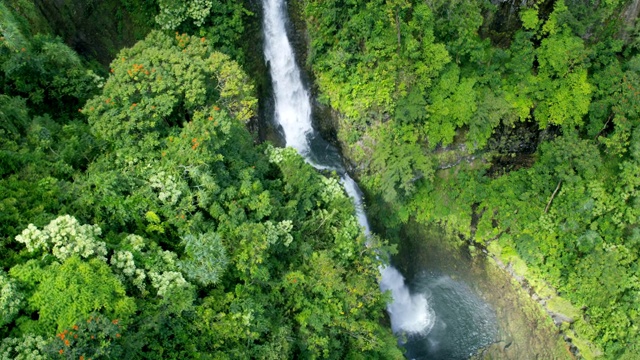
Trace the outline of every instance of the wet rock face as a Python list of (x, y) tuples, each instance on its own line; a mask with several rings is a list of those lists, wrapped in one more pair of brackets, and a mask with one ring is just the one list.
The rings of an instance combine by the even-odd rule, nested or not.
[[(519, 13), (522, 9), (529, 8), (535, 5), (538, 9), (539, 15), (542, 19), (546, 19), (553, 10), (553, 7), (556, 0), (491, 0), (491, 4), (495, 6), (496, 11), (487, 11), (484, 15), (484, 21), (479, 34), (484, 38), (489, 38), (494, 46), (505, 48), (509, 47), (515, 33), (522, 28), (522, 24)], [(589, 1), (587, 0), (574, 0), (577, 1)]]
[(521, 21), (519, 15), (520, 9), (531, 5), (537, 1), (534, 0), (492, 0), (491, 3), (496, 7), (496, 11), (492, 13), (484, 13), (485, 20), (481, 30), (481, 36), (490, 39), (494, 45), (505, 48), (509, 46), (514, 32), (521, 28)]
[(538, 129), (538, 125), (534, 122), (516, 122), (512, 126), (503, 124), (498, 127), (488, 144), (488, 148), (501, 154), (509, 154), (513, 153), (520, 154), (531, 154), (535, 152), (543, 131)]
[(502, 125), (498, 127), (488, 143), (487, 149), (495, 154), (491, 160), (493, 166), (488, 170), (488, 175), (493, 176), (499, 176), (504, 173), (522, 168), (531, 166), (535, 160), (534, 155), (538, 147), (542, 142), (551, 140), (559, 134), (560, 130), (558, 127), (550, 126), (545, 129), (539, 129), (537, 124), (532, 121), (527, 122), (516, 122), (513, 126), (509, 125)]
[(136, 36), (137, 32), (130, 15), (115, 1), (60, 0), (34, 0), (37, 9), (50, 25), (55, 35), (60, 36), (64, 42), (86, 58), (94, 58), (106, 67), (121, 48), (131, 46), (137, 41)]

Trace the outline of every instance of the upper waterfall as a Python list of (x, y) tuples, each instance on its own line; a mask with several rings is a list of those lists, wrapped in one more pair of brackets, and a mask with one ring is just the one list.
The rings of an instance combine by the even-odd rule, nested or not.
[(307, 136), (313, 132), (311, 118), (311, 108), (309, 95), (301, 80), (300, 72), (295, 62), (292, 47), (287, 36), (285, 26), (285, 12), (284, 3), (280, 0), (264, 0), (264, 23), (265, 41), (264, 56), (270, 67), (275, 97), (275, 119), (283, 128), (285, 135), (286, 145), (294, 148), (305, 157), (309, 150)]

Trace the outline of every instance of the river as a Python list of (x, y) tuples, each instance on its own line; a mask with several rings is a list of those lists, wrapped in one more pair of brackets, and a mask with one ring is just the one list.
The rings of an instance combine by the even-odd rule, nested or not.
[[(390, 265), (380, 269), (381, 274), (380, 287), (382, 291), (390, 291), (394, 301), (387, 306), (393, 332), (397, 335), (399, 343), (405, 347), (407, 357), (414, 359), (467, 359), (481, 348), (496, 340), (497, 328), (495, 311), (488, 305), (465, 283), (455, 279), (446, 273), (427, 266), (418, 271), (414, 268), (410, 284), (396, 267)], [(310, 96), (301, 79), (300, 70), (296, 63), (293, 50), (287, 34), (287, 13), (284, 0), (263, 0), (264, 56), (269, 68), (273, 87), (274, 120), (280, 129), (286, 145), (294, 148), (304, 157), (306, 161), (317, 169), (335, 171), (340, 177), (346, 191), (353, 200), (359, 222), (366, 233), (371, 232), (364, 208), (362, 193), (353, 179), (347, 174), (339, 150), (324, 140), (313, 128)]]

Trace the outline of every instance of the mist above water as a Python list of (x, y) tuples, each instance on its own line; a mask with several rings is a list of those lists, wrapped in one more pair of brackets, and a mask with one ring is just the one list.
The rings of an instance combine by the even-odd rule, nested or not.
[(436, 320), (436, 316), (434, 310), (429, 306), (427, 298), (423, 293), (412, 295), (406, 285), (405, 280), (398, 270), (390, 266), (381, 269), (382, 279), (379, 285), (382, 291), (390, 290), (394, 297), (394, 301), (388, 305), (387, 310), (390, 316), (392, 329), (395, 333), (405, 332), (409, 334), (428, 334), (432, 329)]
[(476, 295), (474, 291), (466, 284), (438, 271), (421, 271), (413, 275), (411, 289), (416, 292), (431, 294), (430, 300), (433, 310), (439, 315), (434, 320), (428, 333), (416, 334), (408, 337), (404, 345), (407, 357), (411, 359), (450, 360), (458, 360), (467, 359), (482, 347), (495, 341), (497, 334), (497, 321), (496, 314), (492, 308)]

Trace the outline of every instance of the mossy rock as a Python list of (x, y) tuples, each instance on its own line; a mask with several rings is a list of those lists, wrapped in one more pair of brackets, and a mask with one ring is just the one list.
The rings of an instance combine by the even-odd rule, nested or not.
[(493, 241), (489, 243), (486, 248), (489, 254), (498, 258), (500, 257), (502, 252), (502, 248), (498, 242), (497, 241)]
[(589, 360), (602, 358), (603, 353), (601, 349), (597, 348), (595, 345), (588, 341), (583, 339), (575, 332), (571, 331), (568, 335), (571, 339), (573, 344), (577, 347), (580, 352), (581, 357), (585, 360)]
[[(574, 320), (579, 319), (581, 315), (580, 311), (573, 306), (569, 301), (559, 296), (555, 296), (550, 299), (547, 303), (547, 308), (551, 313), (559, 314), (567, 318)], [(573, 322), (572, 320), (568, 322)]]

